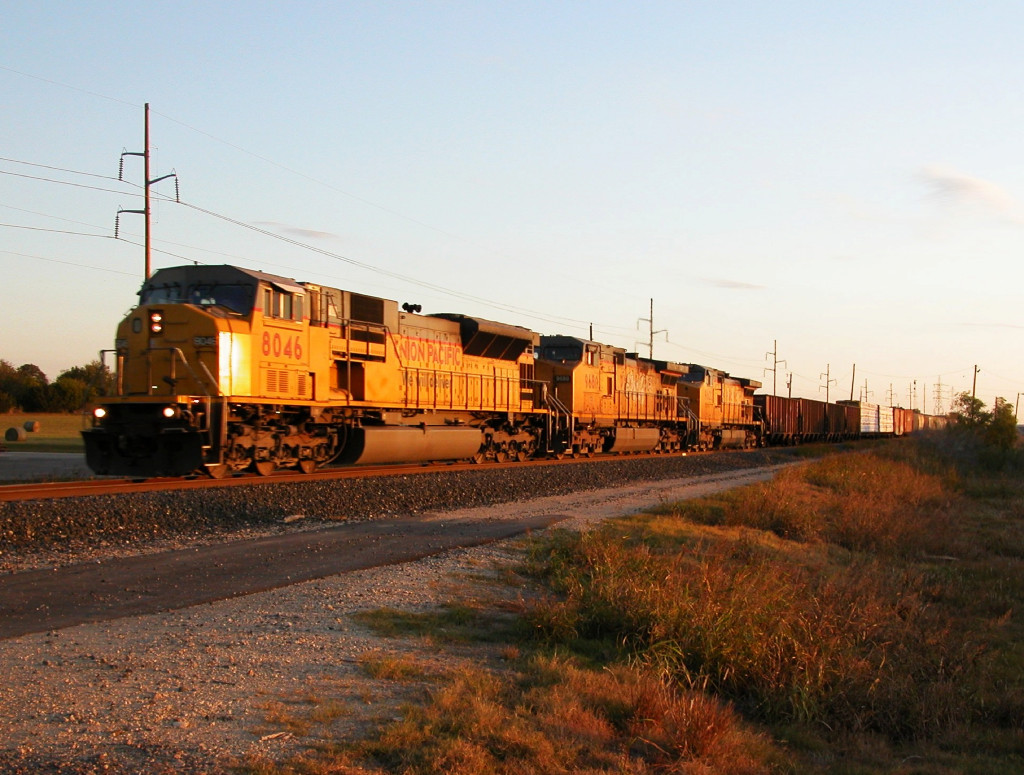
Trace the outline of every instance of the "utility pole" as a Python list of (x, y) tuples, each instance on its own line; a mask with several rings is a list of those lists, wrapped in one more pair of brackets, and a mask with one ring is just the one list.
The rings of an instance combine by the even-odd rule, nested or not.
[(638, 320), (638, 327), (640, 322), (649, 322), (649, 358), (653, 361), (653, 347), (654, 335), (660, 333), (667, 333), (667, 329), (664, 329), (656, 331), (654, 329), (653, 316), (653, 298), (650, 299), (650, 317), (646, 319), (642, 318)]
[(150, 144), (149, 103), (145, 103), (144, 110), (144, 150), (140, 152), (122, 152), (119, 167), (119, 180), (123, 180), (124, 156), (141, 156), (144, 161), (144, 208), (140, 210), (130, 210), (119, 208), (115, 225), (115, 239), (118, 238), (119, 226), (119, 217), (121, 213), (130, 213), (144, 215), (145, 223), (145, 258), (144, 281), (148, 279), (151, 273), (151, 185), (171, 177), (175, 177), (175, 201), (180, 203), (180, 195), (177, 174), (173, 171), (166, 175), (154, 179), (150, 179)]
[(976, 364), (974, 370), (972, 386), (972, 400), (976, 399), (976, 384), (977, 376), (980, 370)]
[(1014, 406), (1015, 410), (1014, 419), (1015, 417), (1015, 423), (1017, 422), (1018, 412), (1020, 400), (1021, 392), (1018, 392), (1016, 402)]
[(852, 401), (854, 397), (854, 390), (856, 370), (856, 365), (854, 362), (853, 367), (853, 374), (851, 378), (851, 382), (850, 399)]
[(825, 377), (826, 403), (829, 403), (829, 398), (830, 384), (838, 382), (836, 380), (830, 378), (830, 364), (827, 364), (826, 371), (824, 374), (820, 374), (818, 378)]
[[(773, 340), (773, 351), (766, 353), (766, 359), (771, 356), (773, 365), (771, 369), (773, 376), (773, 396), (777, 395), (777, 368), (779, 364), (782, 364), (788, 366), (786, 360), (779, 360), (777, 357), (777, 340)], [(769, 371), (766, 367), (765, 372)]]
[(792, 381), (793, 375), (791, 372), (788, 374), (787, 381), (788, 397), (792, 399)]

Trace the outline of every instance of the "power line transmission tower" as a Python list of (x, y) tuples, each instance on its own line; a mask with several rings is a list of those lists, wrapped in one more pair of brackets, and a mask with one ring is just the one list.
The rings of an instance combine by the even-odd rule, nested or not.
[(933, 387), (935, 392), (934, 395), (933, 413), (937, 416), (945, 414), (944, 396), (945, 386), (941, 383), (941, 374), (938, 378), (938, 382)]

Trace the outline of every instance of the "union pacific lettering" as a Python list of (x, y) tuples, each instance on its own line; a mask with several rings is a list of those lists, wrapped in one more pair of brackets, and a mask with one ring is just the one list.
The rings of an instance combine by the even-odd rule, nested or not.
[(450, 343), (413, 337), (403, 337), (397, 346), (399, 356), (406, 365), (437, 369), (458, 369), (462, 367), (462, 360), (463, 354), (461, 346)]

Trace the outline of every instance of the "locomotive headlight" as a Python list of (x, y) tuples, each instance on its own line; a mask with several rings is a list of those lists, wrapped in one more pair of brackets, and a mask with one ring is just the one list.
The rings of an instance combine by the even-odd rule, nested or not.
[(107, 414), (107, 410), (103, 407), (97, 407), (93, 410), (93, 414), (96, 419), (103, 419)]
[(164, 325), (162, 312), (158, 311), (152, 311), (149, 315), (149, 325), (151, 334), (156, 335), (162, 334)]
[(176, 406), (168, 406), (163, 408), (162, 413), (163, 417), (167, 419), (174, 419), (180, 416), (180, 409)]

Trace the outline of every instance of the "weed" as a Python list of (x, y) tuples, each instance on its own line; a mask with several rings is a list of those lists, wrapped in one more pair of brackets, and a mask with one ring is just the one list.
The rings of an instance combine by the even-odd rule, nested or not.
[(427, 674), (427, 670), (415, 659), (407, 655), (387, 654), (375, 650), (360, 657), (360, 662), (369, 675), (374, 678), (399, 681), (422, 678)]

